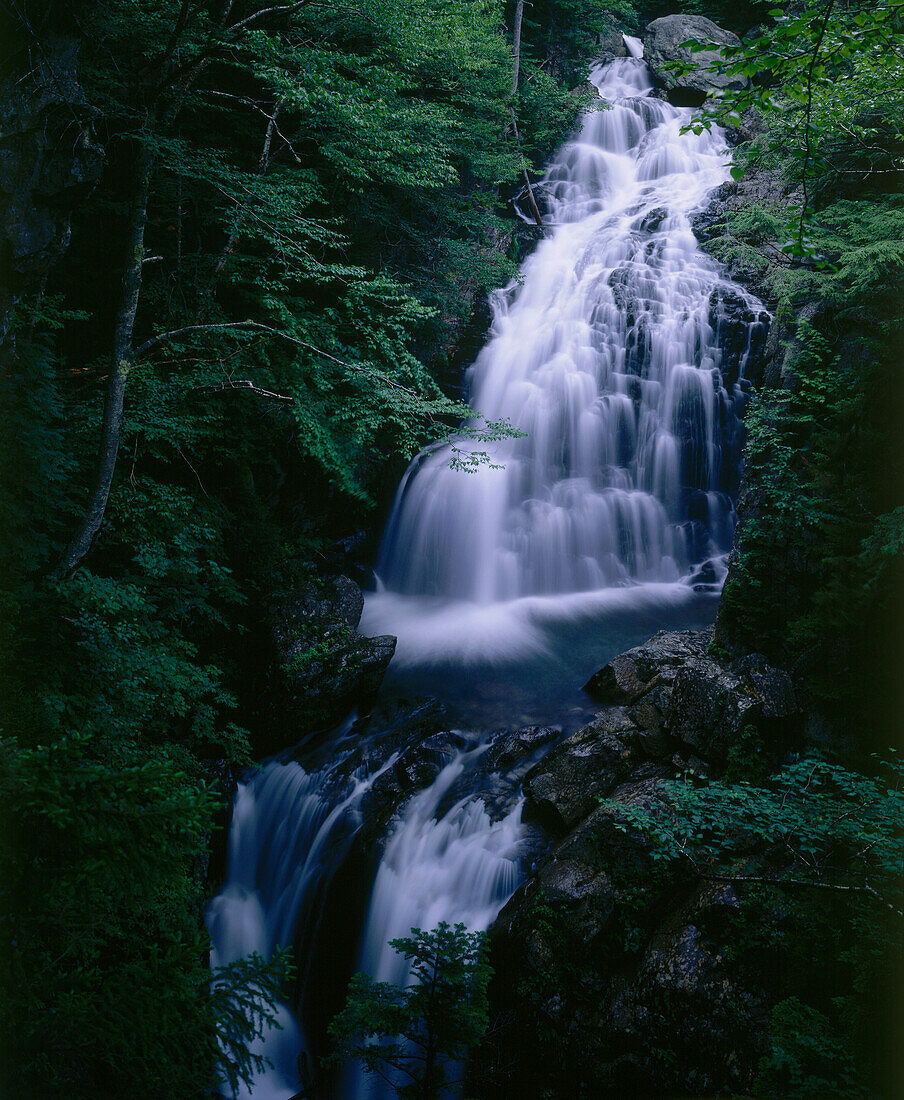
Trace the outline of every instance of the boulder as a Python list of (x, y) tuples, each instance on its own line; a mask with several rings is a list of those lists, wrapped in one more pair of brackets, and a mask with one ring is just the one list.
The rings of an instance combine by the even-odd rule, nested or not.
[(583, 689), (597, 701), (614, 704), (624, 704), (629, 703), (641, 696), (646, 689), (646, 683), (639, 677), (635, 661), (628, 653), (615, 657), (589, 680)]
[(629, 708), (628, 714), (637, 727), (635, 737), (645, 754), (655, 759), (661, 759), (671, 755), (673, 740), (666, 727), (666, 716), (669, 708), (670, 690), (664, 685), (659, 685), (648, 692), (633, 706)]
[(269, 623), (279, 671), (277, 677), (280, 708), (292, 715), (299, 733), (338, 724), (352, 709), (367, 710), (373, 702), (395, 650), (396, 640), (393, 636), (365, 637), (356, 630), (363, 610), (363, 594), (349, 578), (339, 576), (320, 583), (313, 583), (302, 591), (276, 603), (271, 609)]
[[(695, 15), (670, 15), (652, 21), (644, 30), (644, 60), (655, 78), (667, 91), (669, 100), (677, 106), (700, 106), (707, 96), (727, 90), (740, 90), (747, 86), (747, 80), (728, 76), (719, 71), (722, 63), (720, 49), (724, 46), (740, 46), (740, 39), (703, 16)], [(695, 53), (682, 44), (689, 41), (700, 41), (714, 44), (712, 48)], [(679, 77), (668, 67), (676, 63), (693, 65), (693, 71)]]
[(739, 678), (713, 660), (695, 660), (689, 662), (677, 673), (669, 700), (666, 724), (673, 737), (695, 751), (703, 760), (724, 766), (730, 748), (747, 725), (756, 726), (762, 716), (762, 705)]
[(558, 727), (529, 726), (506, 734), (497, 739), (487, 753), (485, 760), (486, 770), (491, 772), (508, 770), (524, 758), (532, 755), (541, 747), (553, 740), (562, 733)]
[(616, 657), (590, 678), (583, 688), (596, 702), (612, 704), (627, 704), (635, 701), (657, 684), (673, 682), (675, 670), (689, 659), (705, 657), (712, 635), (711, 629), (698, 631), (659, 632), (647, 642)]
[(761, 702), (763, 719), (780, 721), (797, 716), (799, 709), (789, 673), (769, 665), (766, 658), (760, 654), (748, 654), (731, 664), (731, 671), (743, 680), (748, 690)]
[[(723, 773), (731, 746), (740, 739), (742, 751), (788, 733), (799, 712), (789, 676), (754, 653), (732, 663), (709, 652), (714, 632), (710, 630), (664, 632), (610, 661), (587, 685), (610, 704), (592, 722), (554, 747), (524, 778), (525, 818), (539, 822), (553, 837), (531, 875), (503, 909), (492, 929), (493, 1007), (502, 1020), (498, 1060), (478, 1069), (498, 1073), (504, 1085), (489, 1100), (521, 1095), (541, 1098), (607, 1096), (737, 1095), (748, 1092), (768, 1042), (767, 994), (756, 977), (734, 963), (746, 927), (736, 919), (740, 901), (732, 885), (699, 880), (690, 865), (658, 859), (656, 833), (636, 826), (638, 810), (666, 824), (675, 812), (667, 784), (678, 771), (692, 770), (701, 784)], [(702, 566), (700, 582), (710, 583), (714, 567)], [(748, 724), (756, 730), (754, 738), (742, 739)]]
[(528, 772), (524, 782), (524, 790), (527, 800), (526, 815), (533, 815), (555, 833), (571, 828), (582, 820), (598, 805), (598, 800), (626, 776), (637, 759), (637, 752), (629, 745), (636, 728), (630, 718), (621, 708), (613, 707), (600, 712), (592, 722), (569, 737)]

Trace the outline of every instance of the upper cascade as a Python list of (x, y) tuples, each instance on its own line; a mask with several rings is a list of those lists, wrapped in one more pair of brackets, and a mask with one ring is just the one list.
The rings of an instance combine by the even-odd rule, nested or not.
[[(578, 133), (562, 147), (535, 191), (550, 232), (524, 265), (522, 277), (494, 295), (491, 338), (467, 374), (472, 407), (487, 419), (506, 418), (526, 435), (491, 446), (461, 443), (461, 449), (488, 450), (491, 461), (469, 475), (450, 468), (449, 445), (432, 446), (414, 459), (400, 484), (376, 570), (387, 591), (494, 603), (531, 595), (572, 593), (646, 581), (677, 581), (697, 562), (728, 551), (732, 534), (742, 432), (739, 420), (745, 365), (765, 334), (761, 304), (727, 282), (718, 264), (699, 250), (689, 218), (706, 205), (708, 194), (729, 178), (727, 147), (723, 132), (681, 133), (693, 113), (651, 96), (652, 77), (636, 55), (599, 65), (590, 76), (603, 102), (583, 115)], [(726, 300), (742, 301), (755, 319), (728, 341)], [(626, 42), (632, 54), (643, 49), (635, 40)]]

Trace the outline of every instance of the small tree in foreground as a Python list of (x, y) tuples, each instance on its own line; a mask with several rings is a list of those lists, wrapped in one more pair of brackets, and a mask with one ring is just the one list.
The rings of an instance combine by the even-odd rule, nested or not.
[(493, 971), (486, 961), (486, 934), (469, 932), (463, 924), (441, 923), (431, 931), (412, 928), (410, 936), (390, 941), (390, 947), (410, 961), (414, 984), (404, 988), (375, 980), (360, 972), (350, 980), (347, 1003), (330, 1025), (330, 1034), (337, 1046), (335, 1058), (359, 1059), (367, 1073), (388, 1082), (400, 1097), (416, 1100), (434, 1100), (455, 1083), (451, 1078), (454, 1068), (483, 1037), (488, 1023), (487, 987)]

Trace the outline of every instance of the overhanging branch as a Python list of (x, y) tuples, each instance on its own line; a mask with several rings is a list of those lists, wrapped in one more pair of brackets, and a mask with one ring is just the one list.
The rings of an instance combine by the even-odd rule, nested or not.
[(213, 394), (227, 392), (233, 390), (243, 390), (258, 396), (284, 403), (294, 404), (297, 400), (294, 396), (282, 394), (267, 390), (257, 386), (249, 379), (240, 379), (202, 385), (191, 388), (188, 392), (194, 394)]

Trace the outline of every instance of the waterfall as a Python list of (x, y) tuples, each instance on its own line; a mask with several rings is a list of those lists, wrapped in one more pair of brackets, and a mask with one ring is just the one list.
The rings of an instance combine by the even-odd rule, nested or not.
[[(637, 55), (597, 66), (590, 75), (604, 108), (584, 113), (578, 133), (564, 145), (534, 191), (546, 217), (547, 235), (524, 265), (522, 277), (494, 295), (490, 339), (467, 374), (472, 407), (488, 419), (506, 418), (526, 435), (489, 445), (460, 442), (462, 450), (488, 450), (491, 461), (469, 474), (450, 468), (450, 445), (435, 445), (417, 456), (400, 482), (376, 566), (381, 589), (367, 600), (365, 628), (399, 635), (398, 660), (446, 643), (450, 601), (489, 634), (491, 651), (505, 635), (520, 649), (540, 641), (498, 612), (528, 599), (655, 585), (677, 586), (695, 564), (724, 555), (730, 547), (741, 434), (739, 419), (746, 360), (764, 326), (758, 318), (749, 324), (745, 347), (727, 363), (722, 335), (726, 300), (741, 300), (755, 318), (763, 317), (759, 303), (727, 282), (719, 265), (698, 249), (689, 218), (729, 176), (727, 147), (723, 132), (681, 133), (693, 113), (653, 97), (649, 71)], [(641, 43), (631, 39), (628, 49), (636, 55)]]
[[(270, 761), (239, 786), (234, 800), (225, 886), (208, 906), (207, 921), (212, 943), (211, 964), (215, 969), (256, 951), (268, 959), (278, 947), (293, 947), (302, 992), (310, 976), (327, 893), (365, 819), (367, 795), (400, 758), (399, 752), (389, 753), (380, 765), (369, 761), (384, 730), (369, 731), (364, 738), (349, 723), (334, 734), (335, 754), (315, 771), (292, 761)], [(457, 732), (449, 741), (470, 742), (470, 746), (448, 753), (433, 783), (407, 800), (395, 815), (375, 875), (358, 952), (353, 942), (347, 945), (350, 959), (357, 954), (359, 967), (379, 979), (404, 984), (408, 976), (407, 962), (390, 949), (387, 941), (407, 935), (412, 927), (430, 929), (441, 921), (465, 924), (471, 931), (486, 930), (520, 882), (521, 798), (515, 796), (517, 780), (501, 775), (490, 785), (498, 812), (489, 812), (481, 762), (490, 742)], [(251, 1048), (271, 1062), (235, 1100), (290, 1100), (300, 1089), (299, 1055), (315, 1070), (301, 1022), (287, 1003), (276, 1005), (276, 1022)], [(360, 1070), (352, 1069), (340, 1090), (350, 1100), (369, 1094)]]
[[(296, 763), (272, 761), (238, 788), (233, 805), (226, 884), (207, 909), (207, 923), (212, 943), (211, 966), (215, 969), (255, 952), (269, 959), (276, 948), (294, 947), (302, 986), (310, 961), (325, 892), (362, 822), (359, 804), (376, 779), (395, 763), (395, 754), (369, 776), (363, 766), (346, 778), (338, 774), (349, 755), (347, 750), (317, 772), (309, 773)], [(302, 1031), (288, 1005), (278, 1004), (275, 1025), (250, 1047), (271, 1064), (255, 1081), (250, 1092), (240, 1091), (234, 1100), (286, 1100), (299, 1090), (298, 1055), (308, 1048)]]
[[(378, 561), (379, 590), (367, 599), (361, 631), (399, 635), (394, 667), (479, 655), (484, 683), (494, 662), (520, 661), (524, 679), (549, 702), (548, 671), (557, 653), (585, 653), (589, 672), (663, 623), (663, 609), (717, 588), (733, 530), (746, 368), (764, 334), (763, 309), (697, 247), (690, 220), (729, 174), (724, 133), (681, 133), (693, 113), (655, 98), (638, 39), (625, 38), (630, 56), (593, 69), (601, 109), (588, 111), (534, 190), (544, 213), (545, 234), (517, 281), (494, 295), (491, 337), (467, 375), (472, 407), (488, 419), (506, 418), (526, 434), (489, 445), (457, 444), (489, 452), (491, 461), (469, 474), (450, 468), (450, 443), (434, 444), (413, 460), (397, 492)], [(235, 800), (226, 884), (208, 911), (213, 966), (281, 946), (294, 946), (302, 992), (311, 976), (311, 960), (329, 890), (362, 824), (367, 794), (411, 745), (390, 754), (369, 751), (382, 733), (349, 725), (323, 746), (316, 765), (271, 762), (240, 786)], [(443, 920), (486, 930), (519, 883), (522, 835), (518, 772), (485, 774), (486, 736), (457, 732), (431, 785), (398, 803), (376, 871), (357, 956), (361, 967), (380, 981), (407, 982), (407, 963), (387, 943)], [(252, 1085), (253, 1100), (287, 1100), (300, 1089), (297, 1059), (307, 1046), (301, 1025), (287, 1004), (277, 1006), (279, 1027), (268, 1030), (255, 1048), (273, 1063)], [(608, 653), (601, 654), (578, 619), (605, 616)], [(369, 1090), (359, 1070), (351, 1069), (339, 1087), (346, 1100), (360, 1100)], [(444, 668), (438, 694), (450, 698), (451, 680)]]

